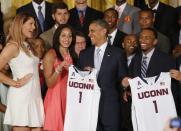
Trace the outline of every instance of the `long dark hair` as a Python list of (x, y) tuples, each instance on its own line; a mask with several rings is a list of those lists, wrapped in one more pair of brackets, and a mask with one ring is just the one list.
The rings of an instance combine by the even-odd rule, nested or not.
[(73, 46), (75, 42), (75, 34), (73, 29), (70, 25), (66, 24), (63, 24), (59, 25), (59, 26), (56, 30), (53, 37), (53, 48), (55, 51), (58, 58), (59, 59), (62, 61), (65, 59), (63, 57), (59, 50), (60, 43), (59, 40), (60, 35), (65, 27), (66, 28), (67, 28), (71, 30), (72, 34), (72, 40), (71, 44), (68, 49), (69, 49), (70, 52), (69, 52), (71, 57), (72, 57), (74, 63), (73, 55), (71, 51), (70, 50), (72, 47), (70, 46)]

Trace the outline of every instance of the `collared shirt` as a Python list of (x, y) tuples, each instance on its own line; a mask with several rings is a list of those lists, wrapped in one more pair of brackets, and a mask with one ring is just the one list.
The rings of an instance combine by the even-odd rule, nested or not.
[(32, 0), (32, 4), (36, 13), (37, 17), (38, 15), (38, 11), (39, 11), (38, 7), (41, 6), (41, 8), (42, 6), (41, 11), (45, 19), (45, 1), (43, 1), (40, 5), (33, 1)]
[(119, 6), (115, 5), (115, 10), (117, 10), (119, 14), (119, 16), (120, 18), (127, 4), (127, 2), (125, 2), (125, 3)]
[(113, 45), (114, 40), (118, 29), (116, 29), (110, 34), (107, 35), (111, 36), (111, 45)]
[(149, 53), (145, 55), (143, 52), (142, 55), (143, 53), (142, 58), (143, 61), (143, 57), (147, 57), (146, 62), (147, 62), (147, 66), (148, 66), (151, 58), (155, 49), (154, 47)]
[(78, 12), (79, 18), (81, 14), (80, 15), (80, 11), (83, 11), (84, 17), (86, 12), (87, 7), (86, 5), (86, 7), (82, 9), (76, 8)]
[(127, 65), (129, 66), (133, 57), (136, 55), (134, 54), (133, 54), (127, 57)]
[(148, 6), (149, 8), (153, 10), (157, 10), (160, 2), (158, 0), (158, 2), (152, 9), (148, 3)]
[[(100, 51), (101, 61), (101, 63), (103, 58), (107, 45), (109, 44), (106, 42), (99, 47), (95, 47), (95, 50), (99, 49), (97, 48), (102, 49)], [(94, 56), (96, 56), (96, 52), (94, 52)]]

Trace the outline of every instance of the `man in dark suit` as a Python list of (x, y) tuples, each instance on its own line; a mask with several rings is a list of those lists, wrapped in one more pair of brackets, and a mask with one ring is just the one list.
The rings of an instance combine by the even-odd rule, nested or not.
[(108, 37), (109, 35), (110, 43), (108, 44), (122, 48), (122, 44), (124, 37), (126, 34), (121, 31), (117, 29), (117, 23), (119, 16), (117, 11), (113, 8), (110, 8), (104, 11), (104, 20), (108, 23), (109, 27), (109, 32)]
[(176, 30), (176, 13), (173, 7), (170, 6), (163, 3), (158, 0), (148, 0), (148, 3), (147, 8), (148, 8), (152, 9), (155, 13), (154, 16), (155, 14), (155, 19), (154, 26), (157, 30), (165, 35), (169, 38), (171, 37)]
[(78, 64), (81, 69), (90, 69), (95, 67), (98, 70), (97, 79), (98, 84), (101, 89), (101, 95), (99, 107), (99, 113), (98, 120), (97, 131), (120, 131), (121, 118), (120, 114), (121, 112), (120, 97), (120, 93), (119, 88), (121, 83), (124, 87), (125, 85), (127, 68), (126, 70), (126, 62), (125, 58), (121, 49), (113, 46), (111, 46), (107, 43), (108, 25), (104, 20), (95, 20), (90, 24), (89, 29), (89, 36), (94, 46), (88, 48), (80, 53)]
[[(139, 22), (141, 29), (148, 28), (153, 28), (155, 20), (154, 18), (154, 14), (152, 10), (148, 9), (146, 9), (139, 12)], [(157, 33), (157, 37), (158, 41), (156, 45), (156, 48), (161, 51), (166, 53), (170, 53), (170, 46), (171, 48), (170, 42), (168, 37), (161, 33), (157, 30), (156, 29)]]
[(36, 19), (37, 17), (38, 27), (38, 34), (40, 34), (45, 31), (51, 28), (54, 24), (54, 22), (52, 18), (52, 11), (51, 6), (52, 6), (51, 4), (44, 0), (31, 0), (33, 1), (17, 9), (17, 14), (22, 12), (26, 12), (32, 14)]
[[(157, 43), (157, 33), (154, 29), (150, 28), (146, 28), (142, 30), (140, 34), (139, 40), (141, 48), (141, 52), (139, 53), (133, 58), (129, 68), (129, 73), (131, 77), (135, 77), (140, 76), (138, 77), (143, 77), (143, 63), (145, 56), (146, 58), (146, 63), (147, 67), (145, 73), (146, 76), (144, 77), (152, 77), (158, 75), (162, 72), (169, 72), (170, 69), (174, 69), (176, 68), (176, 64), (174, 60), (172, 57), (165, 53), (161, 52), (155, 48), (155, 47)], [(176, 106), (178, 112), (178, 98), (179, 100), (178, 88), (175, 87), (175, 83), (176, 82), (172, 81), (172, 91)]]
[(103, 13), (92, 8), (87, 5), (87, 0), (75, 0), (75, 8), (71, 9), (70, 12), (70, 16), (69, 21), (68, 23), (73, 26), (76, 30), (83, 32), (86, 36), (88, 40), (88, 47), (89, 46), (91, 45), (90, 40), (91, 39), (88, 39), (88, 33), (89, 25), (91, 22), (92, 21), (98, 19), (103, 18)]

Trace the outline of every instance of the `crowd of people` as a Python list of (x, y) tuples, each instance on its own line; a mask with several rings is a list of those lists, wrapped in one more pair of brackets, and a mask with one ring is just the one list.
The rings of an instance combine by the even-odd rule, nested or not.
[[(44, 0), (32, 0), (31, 2), (17, 9), (16, 16), (4, 22), (4, 29), (0, 34), (0, 102), (0, 130), (3, 131), (63, 131), (66, 109), (67, 79), (68, 81), (68, 67), (73, 64), (78, 68), (82, 70), (88, 70), (97, 69), (97, 82), (101, 90), (97, 127), (97, 131), (133, 131), (131, 120), (131, 91), (127, 80), (138, 76), (143, 78), (156, 76), (163, 72), (169, 72), (172, 79), (171, 88), (178, 116), (181, 116), (181, 7), (174, 8), (157, 0), (148, 0), (148, 5), (138, 7), (129, 5), (125, 0), (116, 0), (116, 4), (102, 12), (94, 9), (87, 5), (87, 0), (75, 0), (75, 7), (69, 10), (67, 4), (63, 2), (54, 3), (50, 3)], [(142, 71), (143, 61), (146, 63), (147, 67)], [(172, 130), (167, 122), (165, 130)]]

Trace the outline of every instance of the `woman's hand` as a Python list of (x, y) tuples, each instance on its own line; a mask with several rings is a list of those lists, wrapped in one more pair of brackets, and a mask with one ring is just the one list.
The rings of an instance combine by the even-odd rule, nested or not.
[(15, 81), (15, 83), (14, 87), (19, 88), (27, 84), (32, 77), (33, 75), (34, 74), (30, 73), (28, 74), (23, 77), (19, 79), (16, 80), (18, 81)]

